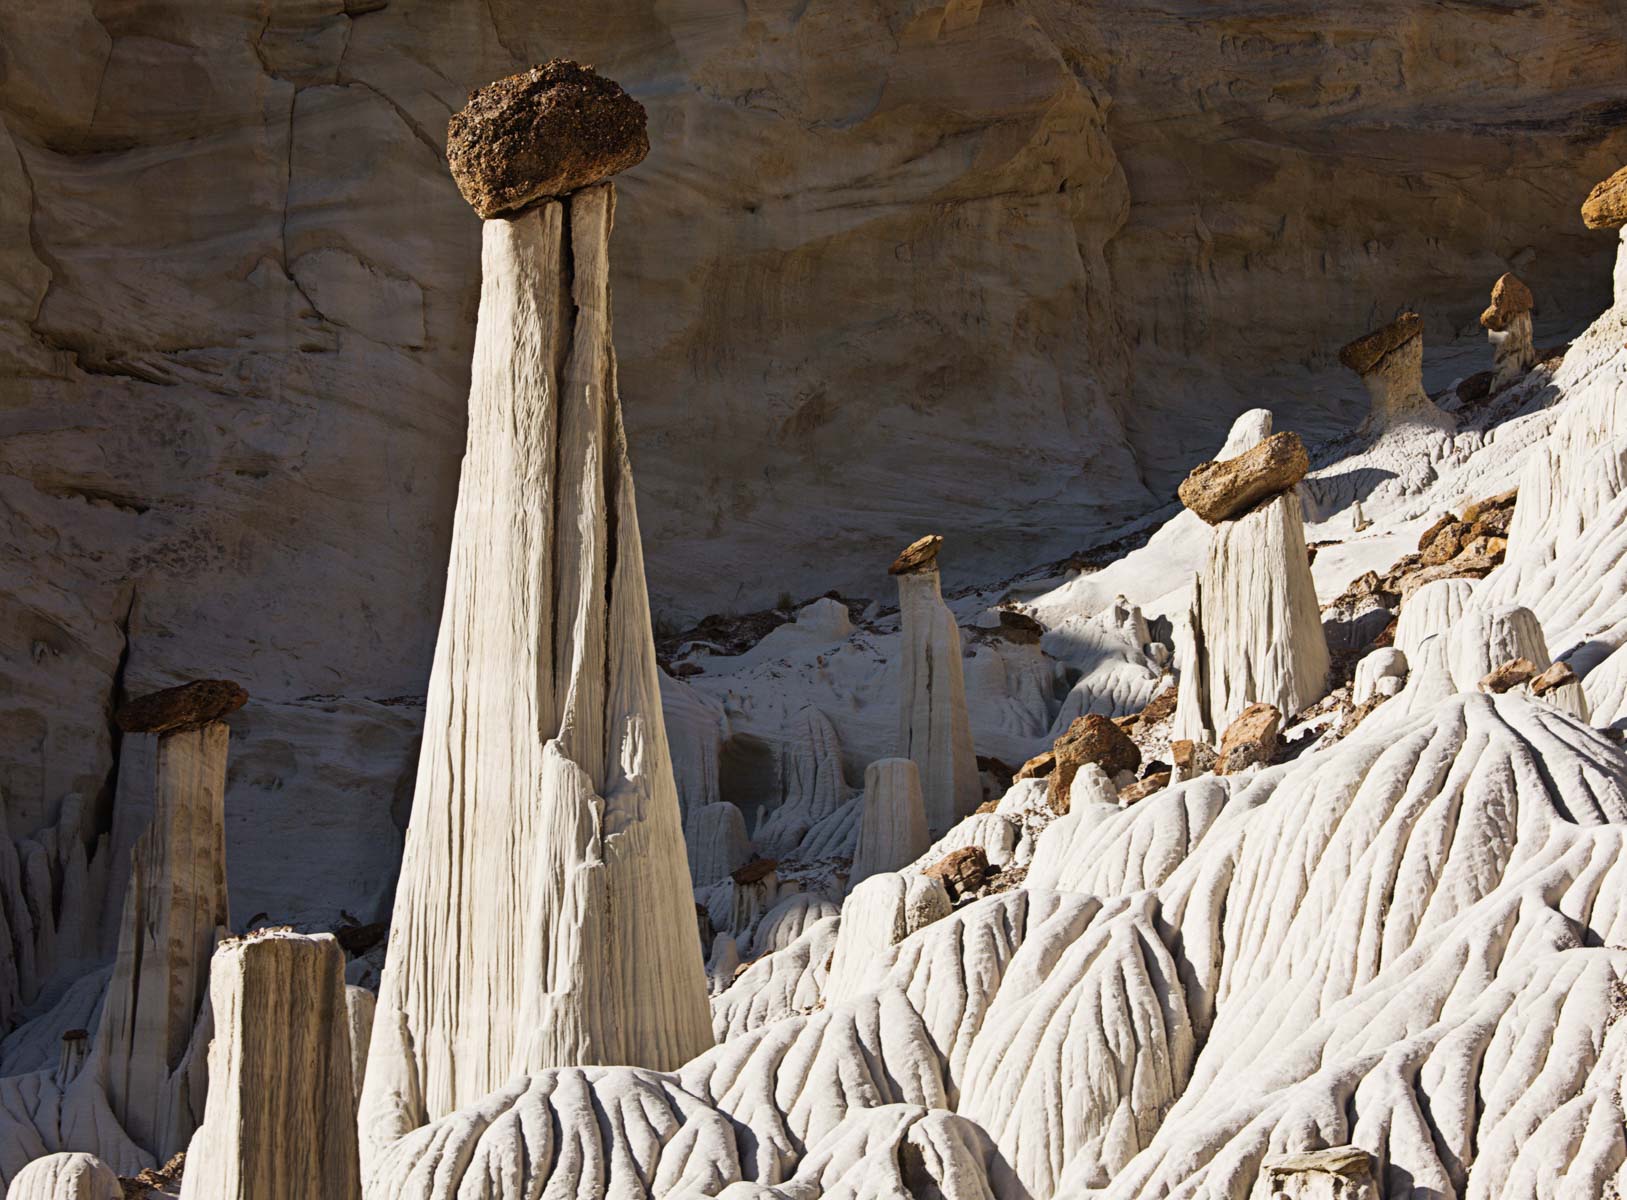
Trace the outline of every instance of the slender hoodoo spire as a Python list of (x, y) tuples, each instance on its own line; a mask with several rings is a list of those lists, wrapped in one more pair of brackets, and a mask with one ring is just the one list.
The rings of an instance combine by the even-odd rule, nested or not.
[(918, 768), (930, 835), (939, 837), (980, 805), (982, 796), (965, 697), (961, 637), (954, 616), (941, 597), (937, 557), (943, 538), (930, 534), (905, 547), (888, 570), (898, 580), (902, 635), (898, 756), (913, 759)]
[[(619, 406), (612, 336), (608, 253), (616, 193), (602, 177), (625, 166), (643, 137), (643, 111), (617, 86), (574, 64), (552, 63), (481, 90), (451, 124), (454, 173), (478, 210), (510, 213), (484, 222), (481, 300), (473, 362), (467, 442), (417, 783), (360, 1108), (364, 1155), (424, 1123), (481, 1099), (518, 1075), (558, 1066), (607, 1063), (672, 1069), (713, 1044), (707, 994), (670, 756), (663, 723), (632, 478)], [(519, 211), (481, 196), (539, 197), (523, 182), (539, 162), (548, 168), (544, 189), (582, 188)], [(553, 143), (574, 138), (569, 154)]]

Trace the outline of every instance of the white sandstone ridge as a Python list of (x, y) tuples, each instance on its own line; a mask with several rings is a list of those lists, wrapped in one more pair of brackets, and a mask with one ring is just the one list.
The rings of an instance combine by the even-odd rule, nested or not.
[(632, 480), (616, 387), (609, 280), (614, 185), (602, 182), (483, 225), (482, 289), (469, 402), (468, 438), (415, 796), (361, 1099), (362, 1152), (370, 1196), (398, 1196), (392, 1180), (428, 1148), (412, 1131), (483, 1100), (513, 1079), (550, 1068), (609, 1063), (672, 1069), (712, 1044), (707, 994), (656, 668)]
[(896, 755), (914, 760), (919, 770), (929, 832), (937, 837), (976, 809), (982, 798), (965, 697), (961, 637), (955, 617), (942, 600), (937, 562), (942, 536), (928, 535), (906, 547), (888, 570), (898, 581), (902, 634), (899, 726)]

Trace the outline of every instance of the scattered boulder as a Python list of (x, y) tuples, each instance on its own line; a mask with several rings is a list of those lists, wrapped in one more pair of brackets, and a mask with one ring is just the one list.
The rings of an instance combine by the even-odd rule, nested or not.
[(1070, 811), (1069, 791), (1075, 775), (1087, 763), (1097, 764), (1110, 778), (1122, 771), (1134, 771), (1141, 762), (1140, 749), (1115, 722), (1098, 714), (1088, 714), (1076, 719), (1054, 746), (1055, 768), (1049, 775), (1049, 799), (1052, 809), (1059, 814)]
[(1054, 750), (1048, 750), (1027, 760), (1014, 775), (1013, 783), (1031, 778), (1043, 778), (1051, 774), (1056, 767), (1057, 757)]
[[(1450, 512), (1443, 514), (1421, 534), (1417, 546), (1420, 553), (1427, 549), (1441, 532), (1461, 522)], [(1369, 572), (1376, 579), (1376, 574)]]
[(547, 199), (563, 196), (600, 182), (641, 162), (650, 150), (645, 109), (614, 82), (573, 61), (558, 59), (494, 82), (472, 92), (464, 109), (453, 115), (448, 125), (447, 161), (461, 193), (483, 220), (512, 213)]
[(917, 573), (936, 569), (937, 557), (943, 543), (943, 536), (936, 534), (928, 534), (909, 544), (895, 559), (889, 568), (889, 574), (894, 576)]
[(122, 732), (164, 734), (198, 728), (222, 719), (243, 706), (249, 695), (240, 685), (228, 680), (204, 679), (149, 694), (126, 703), (116, 713), (116, 721)]
[(1309, 470), (1308, 454), (1299, 436), (1291, 431), (1275, 434), (1234, 459), (1199, 463), (1177, 490), (1182, 503), (1206, 522), (1214, 525), (1247, 511), (1263, 500), (1287, 490), (1297, 484)]
[(1624, 166), (1592, 189), (1581, 207), (1581, 214), (1585, 225), (1591, 229), (1612, 229), (1627, 225), (1627, 166)]
[(1328, 1149), (1277, 1155), (1265, 1158), (1252, 1196), (1286, 1200), (1380, 1200), (1377, 1165), (1372, 1155), (1359, 1147), (1347, 1145)]
[(1540, 697), (1544, 696), (1558, 688), (1569, 684), (1579, 682), (1579, 678), (1569, 664), (1564, 662), (1556, 662), (1530, 680), (1532, 693)]
[(978, 845), (969, 845), (950, 852), (923, 872), (926, 877), (941, 882), (952, 901), (957, 901), (982, 887), (990, 871), (985, 849)]
[(1426, 566), (1438, 565), (1449, 562), (1458, 555), (1470, 539), (1471, 526), (1461, 521), (1455, 521), (1437, 529), (1427, 545), (1421, 547), (1421, 561)]
[(778, 861), (770, 858), (758, 858), (740, 867), (731, 873), (731, 877), (736, 884), (743, 885), (755, 884), (760, 882), (777, 869)]
[(1521, 657), (1503, 662), (1479, 680), (1478, 686), (1480, 691), (1492, 694), (1502, 694), (1529, 681), (1538, 674), (1538, 668), (1530, 659)]
[(1359, 337), (1344, 346), (1339, 353), (1340, 363), (1364, 377), (1375, 369), (1385, 356), (1422, 334), (1422, 318), (1417, 312), (1406, 311), (1388, 325)]
[(1148, 775), (1129, 787), (1122, 790), (1119, 795), (1119, 803), (1127, 807), (1161, 790), (1170, 784), (1172, 777), (1172, 772), (1165, 770)]
[(1216, 770), (1218, 774), (1235, 774), (1252, 765), (1269, 763), (1279, 750), (1281, 742), (1282, 715), (1276, 707), (1262, 703), (1255, 703), (1248, 706), (1228, 727), (1223, 736)]
[(1491, 293), (1490, 304), (1481, 314), (1480, 323), (1483, 328), (1496, 332), (1506, 332), (1516, 317), (1531, 313), (1534, 308), (1534, 298), (1528, 287), (1513, 273), (1504, 273), (1495, 283)]
[(384, 940), (389, 930), (388, 924), (383, 922), (344, 925), (333, 930), (333, 935), (346, 955), (353, 957), (363, 955)]
[(1218, 760), (1217, 751), (1206, 742), (1187, 739), (1172, 741), (1170, 749), (1173, 764), (1183, 781), (1213, 770)]
[(1494, 513), (1500, 512), (1511, 514), (1517, 500), (1518, 488), (1511, 488), (1504, 492), (1473, 502), (1465, 508), (1462, 520), (1476, 526), (1484, 519)]
[(1020, 644), (1038, 644), (1044, 635), (1044, 628), (1039, 621), (1017, 610), (1003, 608), (998, 611), (999, 625), (999, 636), (1008, 641)]

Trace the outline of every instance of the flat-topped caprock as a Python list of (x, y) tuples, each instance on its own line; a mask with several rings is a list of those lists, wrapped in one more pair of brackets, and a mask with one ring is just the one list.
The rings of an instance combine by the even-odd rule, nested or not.
[(165, 734), (198, 728), (222, 719), (243, 706), (249, 698), (246, 690), (230, 680), (203, 679), (142, 696), (123, 705), (116, 713), (116, 721), (122, 732)]
[(1417, 312), (1407, 311), (1388, 324), (1349, 342), (1339, 352), (1340, 363), (1364, 377), (1377, 366), (1386, 355), (1422, 334), (1422, 318)]
[(936, 569), (937, 556), (943, 543), (943, 536), (936, 534), (928, 534), (910, 543), (895, 559), (889, 568), (889, 574), (894, 575), (912, 574)]
[(614, 82), (575, 62), (559, 59), (493, 82), (471, 93), (467, 106), (452, 117), (448, 125), (447, 162), (462, 194), (483, 219), (512, 214), (547, 199), (561, 197), (604, 180), (641, 162), (650, 149), (644, 108)]
[(1178, 488), (1178, 494), (1184, 506), (1212, 525), (1242, 514), (1269, 497), (1296, 486), (1309, 470), (1308, 454), (1297, 432), (1286, 431), (1274, 434), (1237, 457), (1198, 464)]

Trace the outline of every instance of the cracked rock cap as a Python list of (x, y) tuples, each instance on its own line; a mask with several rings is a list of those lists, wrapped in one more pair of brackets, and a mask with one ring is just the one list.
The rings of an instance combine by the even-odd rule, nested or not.
[(222, 719), (243, 706), (248, 698), (247, 691), (233, 681), (206, 678), (140, 697), (125, 704), (116, 712), (116, 722), (123, 732), (166, 734), (197, 728)]
[(936, 569), (936, 560), (944, 538), (936, 534), (930, 534), (914, 541), (899, 554), (889, 568), (889, 574), (894, 575), (912, 574)]
[(1591, 229), (1613, 229), (1627, 224), (1627, 165), (1594, 187), (1582, 205), (1581, 212), (1585, 225)]
[(1360, 337), (1345, 345), (1339, 353), (1341, 364), (1363, 376), (1371, 372), (1386, 355), (1421, 334), (1422, 322), (1420, 315), (1409, 311), (1403, 313), (1388, 325)]
[(559, 59), (486, 85), (471, 93), (467, 106), (449, 120), (447, 151), (449, 167), (463, 196), (483, 219), (504, 215), (600, 182), (641, 162), (650, 150), (645, 109), (614, 82), (575, 62)]
[(1209, 524), (1214, 525), (1246, 512), (1262, 501), (1296, 486), (1309, 470), (1308, 454), (1298, 434), (1291, 431), (1278, 432), (1236, 458), (1199, 464), (1179, 486), (1178, 495), (1184, 506)]
[(1480, 316), (1480, 323), (1484, 329), (1499, 332), (1504, 331), (1517, 316), (1531, 312), (1534, 308), (1534, 298), (1528, 287), (1513, 273), (1505, 273), (1494, 283), (1489, 305)]

